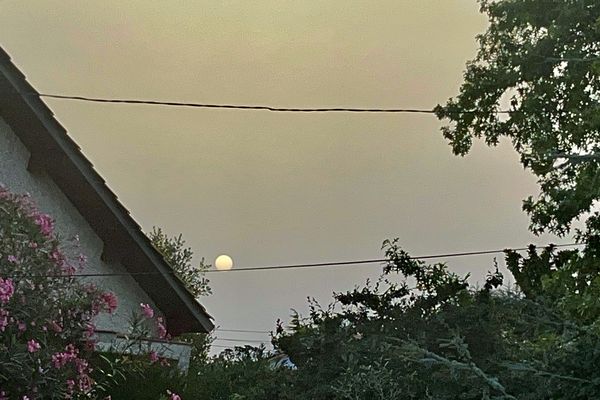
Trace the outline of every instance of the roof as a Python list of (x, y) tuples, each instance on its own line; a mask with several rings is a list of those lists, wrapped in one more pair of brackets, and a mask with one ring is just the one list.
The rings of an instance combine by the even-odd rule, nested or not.
[(0, 47), (0, 114), (31, 153), (29, 169), (41, 168), (48, 174), (81, 214), (104, 243), (103, 258), (120, 261), (128, 271), (164, 314), (169, 331), (173, 335), (189, 332), (210, 332), (214, 327), (211, 317), (180, 280), (173, 274), (172, 270), (141, 229), (82, 152), (79, 147), (69, 136), (66, 130), (55, 118), (53, 113), (40, 98), (38, 92), (27, 82), (26, 78), (11, 61), (10, 56)]

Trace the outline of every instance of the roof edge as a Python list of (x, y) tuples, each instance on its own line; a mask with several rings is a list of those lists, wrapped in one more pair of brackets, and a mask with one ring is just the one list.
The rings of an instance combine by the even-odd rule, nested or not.
[[(18, 97), (36, 117), (39, 122), (52, 140), (77, 170), (77, 171), (112, 214), (132, 241), (144, 255), (153, 268), (198, 322), (195, 324), (183, 323), (182, 326), (196, 325), (195, 329), (199, 328), (208, 333), (214, 329), (212, 318), (188, 290), (180, 279), (174, 275), (172, 269), (129, 214), (124, 206), (118, 201), (117, 197), (108, 187), (89, 161), (82, 153), (72, 139), (67, 135), (66, 130), (55, 118), (48, 106), (40, 99), (39, 94), (27, 81), (25, 77), (12, 62), (9, 56), (0, 47), (0, 72), (6, 80), (14, 89), (14, 93), (10, 94), (1, 93), (6, 97)], [(191, 330), (185, 327), (181, 333)], [(81, 211), (77, 204), (74, 204), (77, 209)], [(103, 242), (107, 242), (102, 237)], [(156, 305), (161, 308), (160, 304)]]

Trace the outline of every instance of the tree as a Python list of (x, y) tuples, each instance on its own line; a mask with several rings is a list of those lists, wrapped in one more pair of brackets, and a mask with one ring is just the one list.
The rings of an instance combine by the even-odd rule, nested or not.
[[(546, 284), (548, 266), (558, 269), (565, 258), (551, 247), (538, 252), (533, 247), (525, 258), (507, 251), (507, 261), (519, 284), (525, 288), (521, 291), (501, 289), (503, 278), (498, 270), (489, 274), (482, 288), (467, 287), (466, 278), (450, 272), (444, 263), (430, 264), (411, 258), (394, 240), (384, 242), (387, 263), (380, 281), (347, 292), (334, 294), (334, 303), (324, 309), (312, 300), (308, 317), (295, 316), (289, 329), (277, 328), (273, 342), (279, 355), (286, 354), (296, 367), (292, 368), (277, 366), (270, 352), (248, 346), (227, 351), (204, 362), (193, 363), (187, 376), (157, 366), (125, 373), (123, 383), (109, 393), (116, 399), (127, 399), (141, 393), (148, 398), (156, 398), (168, 390), (175, 391), (184, 399), (218, 399), (261, 400), (267, 398), (305, 400), (403, 400), (407, 399), (466, 400), (538, 400), (554, 398), (577, 400), (600, 398), (600, 384), (597, 378), (597, 366), (600, 362), (600, 332), (597, 318), (587, 318), (591, 313), (584, 309), (584, 318), (579, 318), (579, 311), (559, 306), (564, 293), (552, 283)], [(406, 278), (396, 283), (395, 274)], [(585, 304), (572, 298), (573, 304)]]
[[(275, 342), (279, 349), (287, 354), (297, 367), (291, 383), (298, 399), (324, 400), (337, 399), (359, 400), (428, 399), (514, 399), (537, 400), (553, 398), (584, 400), (600, 396), (600, 386), (597, 381), (596, 365), (600, 362), (600, 336), (596, 319), (573, 319), (544, 300), (541, 290), (529, 298), (516, 291), (499, 290), (503, 277), (497, 271), (490, 274), (484, 286), (479, 289), (467, 287), (465, 278), (451, 273), (444, 264), (428, 264), (413, 259), (393, 241), (384, 242), (388, 262), (383, 279), (374, 284), (335, 295), (335, 304), (325, 309), (313, 304), (308, 318), (295, 318), (289, 332), (280, 331)], [(394, 283), (391, 275), (397, 272), (416, 284), (410, 289), (406, 282)], [(539, 258), (543, 260), (550, 258), (551, 249), (546, 249)], [(534, 258), (535, 249), (531, 248), (529, 260)]]
[(534, 233), (548, 231), (561, 235), (568, 233), (577, 218), (587, 218), (585, 228), (576, 232), (576, 239), (587, 246), (581, 251), (557, 251), (553, 247), (539, 252), (533, 247), (525, 257), (512, 252), (507, 259), (507, 265), (515, 277), (519, 288), (528, 299), (541, 301), (577, 320), (595, 321), (600, 317), (600, 219), (600, 213), (592, 211), (600, 196), (600, 2), (593, 0), (535, 0), (503, 1), (480, 0), (481, 10), (489, 16), (489, 29), (478, 37), (480, 47), (476, 58), (467, 64), (464, 80), (457, 97), (436, 108), (437, 117), (450, 123), (442, 130), (456, 154), (463, 155), (469, 151), (474, 138), (483, 138), (488, 145), (496, 145), (502, 137), (510, 139), (515, 149), (521, 156), (521, 163), (537, 176), (540, 189), (539, 198), (528, 197), (522, 207), (531, 217), (531, 228)]
[(517, 1), (497, 0), (480, 0), (481, 10), (489, 16), (489, 29), (477, 38), (480, 46), (476, 58), (468, 63), (460, 93), (443, 106), (438, 105), (435, 110), (438, 117), (450, 123), (443, 128), (443, 134), (449, 141), (455, 154), (464, 155), (470, 150), (474, 138), (484, 138), (487, 145), (497, 145), (502, 136), (510, 139), (515, 149), (521, 156), (521, 164), (537, 176), (541, 192), (537, 199), (530, 197), (524, 201), (523, 208), (531, 216), (531, 228), (536, 234), (548, 230), (561, 235), (569, 231), (572, 221), (588, 212), (600, 197), (600, 3), (596, 0), (521, 0)]
[[(308, 399), (549, 399), (587, 399), (600, 397), (596, 368), (600, 359), (600, 213), (587, 218), (585, 230), (576, 232), (578, 240), (586, 245), (584, 249), (558, 251), (552, 246), (539, 250), (532, 246), (525, 256), (508, 250), (505, 261), (517, 284), (515, 290), (498, 290), (503, 278), (496, 268), (481, 289), (468, 288), (465, 279), (449, 273), (444, 264), (429, 265), (411, 259), (394, 241), (384, 242), (388, 264), (384, 281), (335, 296), (337, 306), (323, 309), (314, 304), (307, 319), (295, 318), (290, 332), (280, 332), (275, 344), (298, 366), (295, 387)], [(573, 221), (589, 212), (600, 197), (600, 3), (596, 0), (480, 0), (481, 10), (489, 16), (489, 29), (479, 37), (480, 48), (475, 60), (469, 62), (460, 94), (435, 110), (438, 117), (450, 123), (442, 130), (457, 155), (468, 153), (474, 138), (483, 138), (488, 145), (497, 145), (502, 138), (510, 139), (523, 164), (539, 178), (540, 196), (526, 199), (523, 206), (531, 218), (531, 230), (536, 233), (550, 231), (563, 236), (570, 231)], [(416, 282), (416, 290), (390, 280), (389, 274), (396, 271)]]
[[(209, 281), (205, 276), (206, 271), (211, 267), (206, 263), (203, 257), (197, 266), (192, 265), (193, 253), (192, 248), (184, 246), (186, 243), (181, 234), (174, 237), (170, 237), (163, 232), (161, 228), (153, 227), (153, 230), (148, 235), (153, 245), (163, 256), (165, 260), (171, 267), (177, 276), (184, 284), (189, 291), (197, 298), (211, 294), (211, 289), (209, 285)], [(191, 358), (191, 362), (206, 362), (212, 338), (209, 334), (185, 334), (178, 338), (191, 344), (193, 348)]]
[[(444, 263), (428, 264), (411, 258), (395, 240), (383, 242), (388, 263), (379, 282), (334, 295), (334, 303), (325, 309), (311, 301), (309, 314), (305, 319), (296, 314), (288, 331), (279, 326), (273, 342), (279, 352), (287, 354), (297, 369), (275, 368), (264, 349), (245, 348), (226, 352), (218, 357), (193, 365), (187, 379), (158, 373), (152, 381), (158, 394), (171, 387), (186, 398), (352, 400), (393, 399), (536, 400), (557, 398), (571, 400), (600, 398), (600, 381), (597, 373), (600, 357), (600, 214), (587, 218), (585, 231), (578, 233), (578, 240), (586, 245), (583, 251), (530, 248), (525, 256), (507, 250), (506, 263), (518, 286), (511, 290), (502, 287), (503, 277), (496, 267), (481, 288), (468, 287), (467, 278), (451, 273)], [(600, 126), (600, 3), (596, 0), (480, 0), (481, 8), (490, 17), (490, 28), (479, 38), (481, 47), (476, 59), (469, 64), (459, 96), (436, 108), (437, 115), (451, 124), (442, 130), (457, 154), (467, 154), (475, 136), (494, 146), (503, 136), (511, 140), (524, 166), (538, 176), (541, 192), (538, 199), (526, 199), (524, 207), (531, 217), (533, 232), (568, 233), (574, 219), (583, 216), (600, 196), (600, 162), (598, 141)], [(191, 268), (191, 250), (185, 249), (181, 238), (170, 239), (155, 229), (156, 245), (176, 271)], [(405, 277), (400, 283), (394, 280), (395, 272)], [(508, 102), (508, 113), (501, 113), (504, 102)], [(139, 381), (140, 388), (149, 388), (145, 381)]]
[(205, 276), (206, 271), (211, 267), (206, 263), (203, 257), (197, 266), (192, 265), (193, 253), (191, 248), (185, 246), (185, 241), (181, 234), (174, 237), (170, 237), (163, 232), (161, 228), (153, 227), (153, 230), (148, 235), (153, 245), (163, 256), (165, 260), (171, 267), (177, 276), (185, 285), (188, 290), (197, 298), (203, 296), (211, 294), (211, 290), (209, 285), (209, 281)]

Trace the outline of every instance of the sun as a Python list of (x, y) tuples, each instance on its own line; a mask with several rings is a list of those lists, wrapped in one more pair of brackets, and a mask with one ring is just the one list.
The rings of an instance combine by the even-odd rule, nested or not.
[(221, 255), (216, 258), (215, 263), (216, 264), (214, 264), (217, 270), (230, 270), (233, 266), (233, 261), (231, 257), (227, 255)]

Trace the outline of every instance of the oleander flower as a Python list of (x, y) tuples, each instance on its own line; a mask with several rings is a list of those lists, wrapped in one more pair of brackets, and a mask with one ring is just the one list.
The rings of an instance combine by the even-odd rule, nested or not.
[(14, 284), (12, 279), (8, 278), (4, 279), (0, 278), (0, 303), (5, 304), (10, 300), (14, 293)]
[(44, 236), (49, 237), (52, 235), (54, 227), (54, 223), (51, 217), (46, 214), (40, 213), (36, 215), (34, 220), (35, 222), (39, 227), (40, 231)]
[(154, 317), (154, 310), (148, 304), (142, 303), (141, 302), (140, 306), (142, 313), (146, 318), (150, 319)]
[(160, 317), (158, 317), (156, 322), (156, 326), (158, 333), (159, 338), (163, 339), (167, 338), (168, 334), (166, 327), (162, 318)]
[(36, 340), (32, 339), (27, 342), (27, 349), (29, 353), (33, 353), (39, 351), (41, 347), (41, 346)]
[(108, 313), (112, 314), (116, 309), (118, 305), (117, 302), (117, 298), (114, 293), (110, 292), (103, 292), (100, 296), (101, 300), (103, 301), (105, 306)]

